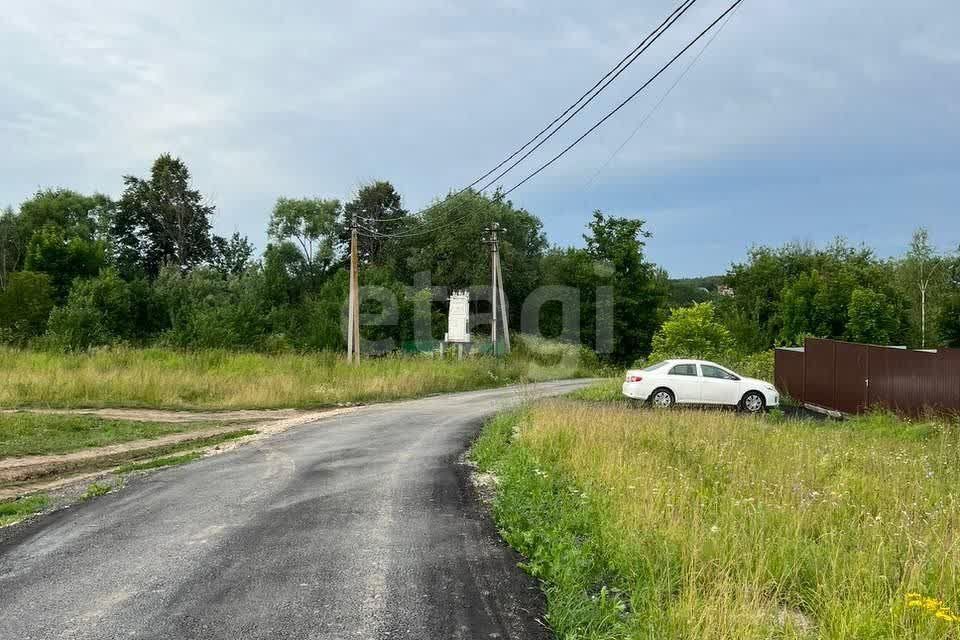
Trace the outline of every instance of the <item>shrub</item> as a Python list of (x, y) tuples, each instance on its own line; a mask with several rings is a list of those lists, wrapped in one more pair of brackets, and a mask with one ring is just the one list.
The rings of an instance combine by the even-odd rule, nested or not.
[(690, 358), (718, 360), (728, 355), (734, 346), (733, 338), (729, 331), (716, 317), (714, 305), (710, 303), (700, 303), (687, 307), (674, 309), (668, 318), (653, 337), (653, 351), (649, 360), (662, 360), (672, 358)]
[(42, 334), (46, 326), (48, 317), (54, 304), (52, 287), (49, 276), (45, 274), (26, 271), (10, 273), (7, 287), (0, 291), (0, 342), (7, 342), (21, 344), (33, 337)]
[(47, 342), (50, 347), (66, 350), (80, 350), (95, 346), (109, 344), (131, 339), (144, 331), (138, 319), (137, 309), (150, 301), (149, 289), (141, 286), (133, 286), (122, 279), (113, 268), (103, 269), (97, 278), (74, 281), (66, 305), (53, 311), (48, 325)]

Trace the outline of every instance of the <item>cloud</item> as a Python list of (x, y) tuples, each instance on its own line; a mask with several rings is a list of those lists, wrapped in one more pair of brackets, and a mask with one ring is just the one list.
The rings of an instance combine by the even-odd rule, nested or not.
[[(9, 151), (0, 158), (0, 204), (20, 202), (39, 186), (59, 185), (118, 193), (123, 173), (145, 174), (153, 157), (168, 150), (188, 161), (199, 187), (217, 201), (221, 231), (241, 230), (260, 243), (271, 203), (278, 195), (348, 196), (364, 179), (393, 179), (413, 208), (471, 181), (529, 137), (597, 79), (676, 4), (666, 0), (649, 3), (559, 1), (551, 3), (422, 0), (402, 3), (373, 0), (339, 4), (300, 1), (273, 7), (253, 2), (167, 2), (153, 5), (105, 0), (95, 3), (14, 3), (0, 18), (0, 146)], [(929, 0), (912, 3), (768, 0), (744, 3), (718, 38), (637, 135), (586, 190), (585, 184), (676, 79), (673, 71), (555, 166), (514, 194), (515, 201), (542, 216), (553, 239), (576, 242), (589, 209), (600, 207), (615, 213), (683, 209), (702, 216), (705, 233), (714, 230), (715, 176), (727, 174), (748, 209), (753, 175), (794, 174), (813, 185), (827, 180), (841, 193), (851, 173), (887, 175), (890, 157), (911, 157), (923, 172), (956, 168), (959, 51), (950, 36), (960, 17), (960, 8)], [(704, 0), (555, 141), (536, 157), (547, 158), (637, 86), (726, 5), (718, 0)], [(655, 183), (683, 185), (683, 190), (652, 200), (641, 186)], [(790, 238), (792, 221), (776, 220), (765, 237)], [(666, 256), (681, 253), (683, 238), (673, 233)], [(718, 270), (719, 251), (696, 268)], [(741, 248), (731, 244), (728, 261), (737, 258)], [(956, 222), (942, 232), (957, 237)]]

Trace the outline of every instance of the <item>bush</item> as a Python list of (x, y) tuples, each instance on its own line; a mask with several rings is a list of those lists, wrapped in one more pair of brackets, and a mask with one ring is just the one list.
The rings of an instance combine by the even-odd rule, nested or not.
[(204, 348), (253, 349), (261, 347), (261, 342), (269, 336), (268, 315), (262, 293), (263, 278), (258, 272), (250, 271), (239, 276), (225, 275), (209, 268), (196, 269), (184, 275), (175, 267), (164, 267), (156, 283), (157, 294), (169, 314), (169, 330), (162, 335), (161, 343), (172, 347), (188, 349)]
[(653, 352), (649, 359), (655, 361), (676, 358), (690, 358), (714, 360), (722, 359), (730, 353), (734, 346), (733, 338), (729, 331), (715, 316), (715, 309), (713, 303), (701, 303), (687, 307), (674, 309), (668, 318), (653, 337)]
[(9, 280), (6, 288), (0, 291), (0, 342), (23, 344), (31, 338), (42, 334), (46, 326), (49, 314), (54, 305), (53, 296), (54, 292), (48, 275), (26, 271), (9, 274)]
[(113, 268), (102, 270), (97, 278), (74, 281), (66, 305), (53, 311), (50, 316), (46, 339), (49, 347), (64, 350), (81, 350), (94, 346), (110, 344), (132, 339), (143, 333), (143, 326), (138, 320), (138, 308), (150, 302), (149, 290), (140, 285), (133, 286), (122, 279)]

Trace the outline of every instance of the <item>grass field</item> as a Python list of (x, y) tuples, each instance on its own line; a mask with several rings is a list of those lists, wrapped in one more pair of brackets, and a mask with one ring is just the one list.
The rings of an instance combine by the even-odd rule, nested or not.
[(483, 470), (494, 471), (500, 478), (494, 513), (506, 539), (529, 558), (528, 569), (545, 582), (549, 622), (560, 638), (739, 639), (780, 638), (882, 639), (960, 638), (960, 426), (931, 423), (906, 423), (887, 416), (872, 416), (846, 422), (798, 422), (754, 418), (727, 412), (672, 411), (654, 412), (617, 404), (605, 405), (565, 399), (538, 404), (523, 413), (499, 417), (486, 428), (471, 454)]
[(186, 423), (168, 423), (102, 419), (94, 416), (75, 416), (21, 413), (0, 414), (0, 458), (33, 455), (57, 454), (141, 439), (150, 439), (174, 433), (180, 433), (218, 425), (212, 422)]
[(270, 355), (216, 351), (183, 353), (157, 349), (113, 349), (85, 353), (63, 354), (0, 348), (0, 407), (139, 407), (184, 409), (309, 408), (417, 397), (433, 393), (463, 391), (519, 382), (591, 375), (595, 360), (583, 360), (576, 348), (530, 342), (506, 358), (474, 357), (462, 361), (425, 357), (395, 356), (364, 360), (360, 366), (352, 366), (335, 354), (292, 354)]

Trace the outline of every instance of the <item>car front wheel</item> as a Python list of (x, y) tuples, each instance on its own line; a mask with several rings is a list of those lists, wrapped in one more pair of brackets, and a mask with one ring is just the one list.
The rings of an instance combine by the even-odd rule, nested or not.
[(764, 411), (766, 407), (764, 397), (758, 392), (753, 391), (747, 393), (741, 402), (742, 409), (751, 414), (758, 414)]
[(655, 408), (664, 409), (672, 407), (675, 403), (675, 398), (670, 390), (661, 388), (654, 391), (651, 395), (650, 399), (651, 405)]

